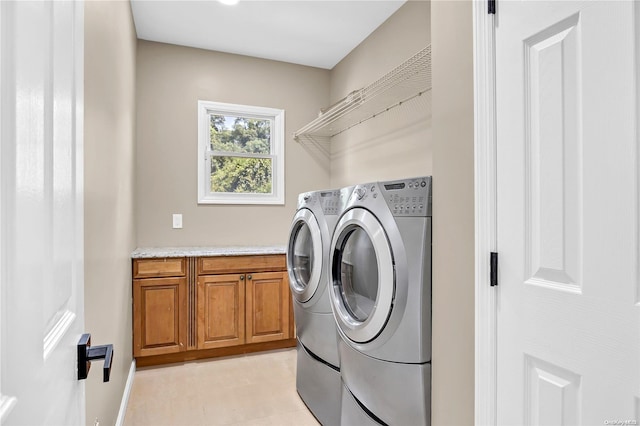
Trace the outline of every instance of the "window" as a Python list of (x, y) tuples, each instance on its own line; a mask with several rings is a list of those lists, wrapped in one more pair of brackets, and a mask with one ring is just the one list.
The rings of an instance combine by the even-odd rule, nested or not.
[(284, 204), (284, 110), (204, 101), (198, 101), (198, 138), (199, 142), (198, 169), (198, 195), (200, 204)]

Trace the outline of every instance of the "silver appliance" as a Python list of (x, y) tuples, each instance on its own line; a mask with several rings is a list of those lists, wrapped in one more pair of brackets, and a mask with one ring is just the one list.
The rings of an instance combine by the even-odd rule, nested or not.
[(341, 386), (340, 367), (337, 344), (339, 339), (329, 297), (328, 286), (330, 274), (328, 267), (331, 236), (338, 218), (350, 194), (348, 188), (341, 190), (317, 191), (299, 194), (297, 211), (292, 222), (287, 252), (287, 264), (292, 295), (297, 338), (297, 372), (296, 381), (297, 391), (307, 406), (320, 422), (326, 425), (335, 425), (340, 423)]
[(430, 424), (431, 374), (431, 176), (411, 179), (356, 185), (333, 233), (330, 251), (331, 277), (331, 302), (340, 337), (339, 351), (343, 384), (341, 418), (343, 425), (360, 424), (365, 417), (375, 424)]

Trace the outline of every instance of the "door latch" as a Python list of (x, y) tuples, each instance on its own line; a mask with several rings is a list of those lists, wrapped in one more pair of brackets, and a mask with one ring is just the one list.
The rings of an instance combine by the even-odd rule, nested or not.
[(82, 335), (77, 345), (78, 380), (83, 380), (87, 378), (91, 365), (91, 361), (103, 359), (104, 360), (103, 371), (103, 382), (109, 382), (113, 356), (113, 345), (111, 344), (91, 347), (91, 335), (87, 333)]
[(491, 252), (490, 255), (490, 286), (497, 286), (498, 284), (498, 253), (496, 252)]

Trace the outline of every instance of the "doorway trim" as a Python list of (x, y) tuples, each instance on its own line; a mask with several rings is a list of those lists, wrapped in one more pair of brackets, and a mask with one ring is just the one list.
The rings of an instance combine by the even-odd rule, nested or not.
[(497, 177), (496, 122), (495, 64), (495, 14), (488, 14), (488, 1), (473, 1), (474, 103), (475, 201), (475, 391), (474, 424), (479, 425), (497, 425), (497, 287), (490, 287), (490, 252), (497, 252)]

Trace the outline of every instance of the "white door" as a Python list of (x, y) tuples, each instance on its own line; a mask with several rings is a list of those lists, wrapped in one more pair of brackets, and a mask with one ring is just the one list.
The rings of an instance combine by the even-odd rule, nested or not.
[(0, 385), (0, 422), (7, 424), (31, 424), (69, 425), (85, 423), (84, 384), (77, 380), (76, 345), (83, 330), (83, 227), (82, 166), (83, 8), (81, 2), (1, 1), (0, 6), (0, 86), (2, 102), (0, 116), (1, 147), (0, 154), (0, 282), (1, 286)]
[(498, 1), (496, 17), (497, 177), (498, 250), (500, 255), (498, 297), (497, 420), (500, 425), (592, 425), (640, 424), (640, 280), (638, 274), (639, 191), (638, 156), (638, 107), (640, 84), (637, 67), (640, 60), (640, 4), (632, 1)]

